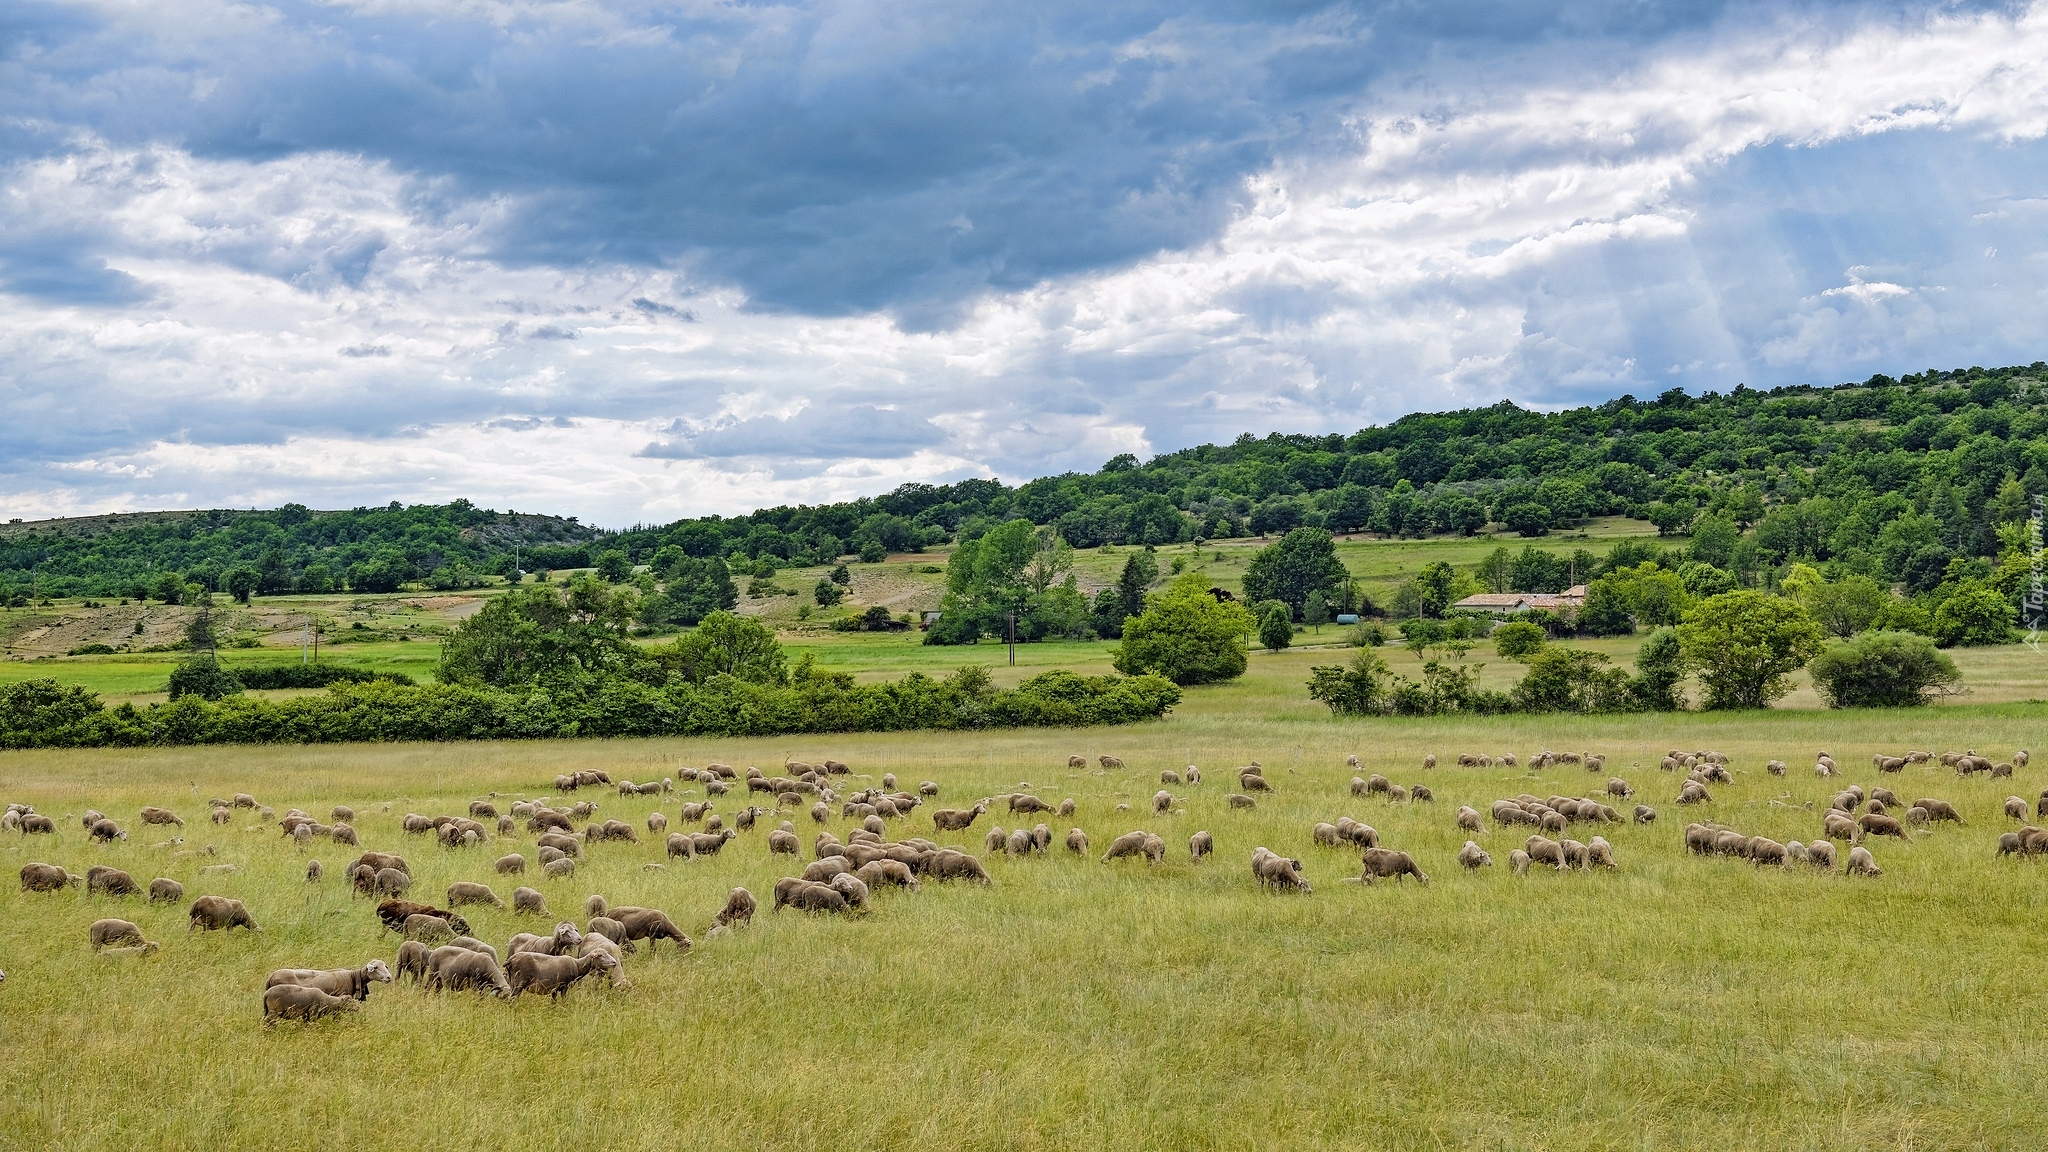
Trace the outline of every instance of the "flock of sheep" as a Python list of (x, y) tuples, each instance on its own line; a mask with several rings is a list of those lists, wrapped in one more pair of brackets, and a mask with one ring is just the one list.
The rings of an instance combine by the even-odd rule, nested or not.
[[(378, 923), (401, 938), (394, 967), (377, 958), (351, 969), (278, 969), (263, 984), (263, 1020), (311, 1020), (356, 1009), (375, 984), (407, 978), (429, 992), (473, 990), (510, 999), (530, 993), (557, 997), (595, 973), (624, 988), (626, 956), (664, 940), (685, 952), (693, 941), (670, 915), (656, 908), (611, 905), (595, 894), (584, 902), (585, 926), (561, 919), (546, 933), (519, 932), (501, 950), (471, 935), (464, 906), (509, 904), (483, 880), (459, 880), (445, 890), (445, 907), (408, 899), (414, 873), (402, 854), (365, 849), (342, 872), (351, 893), (373, 900)], [(836, 818), (856, 822), (844, 839), (827, 827), (812, 838), (810, 863), (773, 884), (771, 908), (829, 914), (865, 911), (882, 888), (916, 892), (925, 881), (991, 882), (982, 856), (919, 836), (890, 837), (889, 820), (903, 820), (937, 796), (940, 786), (929, 779), (910, 792), (885, 773), (878, 786), (840, 792), (847, 764), (830, 759), (814, 764), (791, 761), (778, 776), (717, 763), (677, 772), (685, 784), (701, 784), (706, 799), (680, 802), (674, 819), (699, 831), (668, 831), (670, 816), (657, 809), (643, 823), (663, 853), (648, 869), (717, 855), (726, 844), (785, 810), (805, 810), (820, 827)], [(571, 797), (585, 787), (615, 788), (620, 797), (668, 796), (676, 781), (616, 781), (599, 769), (557, 776), (555, 800), (473, 801), (463, 815), (403, 815), (399, 828), (455, 852), (527, 833), (535, 851), (501, 854), (490, 866), (498, 876), (522, 876), (531, 863), (546, 880), (568, 879), (598, 844), (640, 845), (639, 828), (618, 819), (595, 820), (598, 803)], [(1903, 803), (1889, 788), (1850, 785), (1832, 796), (1814, 840), (1780, 842), (1704, 821), (1687, 825), (1682, 842), (1691, 855), (1739, 857), (1760, 866), (1835, 868), (1838, 840), (1848, 846), (1843, 870), (1851, 875), (1883, 875), (1866, 841), (1878, 837), (1910, 838), (1913, 828), (1964, 819), (1952, 804), (1932, 796)], [(1508, 855), (1513, 872), (1618, 868), (1614, 847), (1602, 834), (1573, 838), (1574, 825), (1653, 824), (1656, 809), (1639, 803), (1626, 815), (1606, 802), (1636, 795), (1628, 781), (1611, 776), (1597, 797), (1523, 794), (1456, 809), (1455, 826), (1475, 837), (1523, 826), (1534, 831)], [(22, 891), (47, 894), (82, 886), (89, 896), (182, 904), (186, 888), (167, 876), (142, 884), (122, 868), (96, 864), (77, 876), (54, 864), (30, 861), (19, 870)], [(294, 807), (281, 816), (245, 793), (209, 803), (209, 821), (224, 826), (246, 809), (305, 849), (316, 839), (361, 848), (354, 810), (337, 804), (324, 822)], [(1383, 846), (1375, 828), (1346, 816), (1310, 827), (1312, 846), (1359, 851), (1359, 882), (1429, 878), (1410, 853)], [(934, 835), (964, 832), (1000, 802), (1011, 818), (1075, 814), (1074, 798), (1051, 801), (1025, 789), (930, 813)], [(1674, 802), (1683, 805), (1711, 803), (1710, 786), (1734, 782), (1728, 756), (1673, 750), (1659, 762), (1663, 771), (1685, 773)], [(261, 929), (242, 901), (204, 893), (188, 906), (188, 932)], [(1264, 890), (1311, 892), (1302, 861), (1258, 846), (1249, 854), (1253, 881)], [(110, 955), (147, 955), (160, 949), (130, 920), (105, 916), (86, 929), (91, 950)], [(1048, 854), (1055, 835), (1048, 823), (986, 831), (984, 856)], [(1351, 795), (1394, 803), (1433, 803), (1433, 789), (1373, 774), (1351, 777)], [(1164, 862), (1165, 838), (1139, 828), (1114, 838), (1100, 860)], [(1996, 764), (1971, 750), (1939, 757), (1961, 775), (2010, 776), (2029, 761), (2026, 750)], [(749, 925), (758, 906), (752, 892), (738, 886), (709, 922), (712, 936)], [(1275, 787), (1257, 761), (1234, 771), (1239, 790), (1225, 797), (1228, 809), (1251, 808)], [(54, 834), (57, 821), (25, 804), (8, 804), (0, 829), (28, 836)], [(2048, 855), (2048, 830), (2029, 825), (2000, 834), (1997, 855)], [(93, 846), (119, 845), (129, 833), (104, 813), (89, 810), (79, 820)], [(769, 855), (800, 859), (803, 848), (793, 820), (783, 819), (763, 837)], [(514, 888), (508, 908), (518, 915), (552, 919), (544, 893), (524, 885)], [(1545, 751), (1526, 759), (1530, 768), (1573, 763), (1599, 775), (1603, 756)], [(1932, 752), (1873, 756), (1873, 769), (1888, 774), (1935, 760)], [(1467, 870), (1493, 865), (1477, 839), (1466, 839), (1455, 858)], [(141, 808), (141, 824), (183, 830), (185, 821), (167, 808)], [(1201, 829), (1188, 838), (1189, 858), (1197, 864), (1216, 852), (1214, 833)], [(739, 788), (770, 803), (719, 814), (719, 799)], [(1160, 773), (1161, 785), (1199, 787), (1203, 774), (1194, 765)], [(1184, 798), (1163, 786), (1150, 800), (1154, 815), (1183, 810)], [(1517, 756), (1464, 754), (1461, 767), (1519, 766)], [(1088, 834), (1077, 826), (1063, 840), (1069, 854), (1091, 856)], [(2025, 822), (2027, 801), (2013, 795), (2004, 802), (2004, 817)], [(1819, 777), (1841, 775), (1840, 765), (1824, 751), (1814, 761)], [(325, 879), (322, 862), (307, 861), (308, 883)], [(201, 866), (201, 878), (234, 871), (234, 864)], [(1121, 758), (1101, 756), (1103, 772), (1124, 770)], [(2048, 790), (2043, 790), (2032, 814), (2048, 817)], [(1785, 762), (1771, 760), (1764, 771), (1784, 776)]]

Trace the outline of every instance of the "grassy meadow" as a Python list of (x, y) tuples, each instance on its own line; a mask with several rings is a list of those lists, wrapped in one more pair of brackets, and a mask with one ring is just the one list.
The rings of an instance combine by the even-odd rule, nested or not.
[[(404, 1140), (460, 1150), (595, 1140), (615, 1148), (1136, 1148), (2035, 1147), (2043, 1137), (2048, 890), (2039, 864), (1992, 857), (2005, 794), (2038, 795), (2048, 770), (1995, 781), (1920, 766), (1883, 780), (1867, 767), (1872, 752), (1973, 747), (2002, 758), (2037, 739), (2048, 709), (2026, 704), (1950, 706), (1915, 712), (1333, 722), (1259, 661), (1240, 685), (1195, 690), (1167, 721), (1120, 729), (719, 741), (643, 741), (11, 753), (0, 755), (0, 796), (61, 817), (59, 835), (0, 840), (8, 870), (34, 858), (78, 872), (97, 862), (247, 901), (262, 932), (187, 935), (183, 907), (0, 887), (0, 1049), (8, 1052), (0, 1146), (377, 1148)], [(272, 968), (391, 962), (398, 944), (337, 878), (351, 851), (315, 842), (329, 878), (308, 885), (301, 852), (248, 812), (224, 829), (203, 823), (206, 798), (246, 790), (279, 810), (354, 805), (366, 847), (406, 854), (424, 900), (467, 878), (510, 892), (491, 860), (534, 847), (525, 833), (462, 852), (398, 830), (404, 812), (459, 813), (472, 798), (544, 795), (557, 771), (586, 766), (641, 780), (712, 760), (764, 766), (830, 755), (850, 761), (858, 788), (887, 773), (940, 783), (942, 805), (999, 797), (970, 832), (935, 836), (925, 807), (891, 828), (981, 850), (988, 828), (1013, 825), (999, 796), (1022, 787), (1079, 803), (1045, 858), (988, 858), (993, 884), (878, 893), (871, 913), (841, 919), (764, 911), (770, 885), (797, 865), (766, 851), (766, 821), (712, 858), (663, 866), (658, 842), (597, 846), (572, 880), (525, 879), (579, 924), (585, 895), (664, 908), (697, 940), (693, 951), (630, 955), (627, 990), (587, 982), (556, 1002), (427, 995), (406, 984), (378, 986), (353, 1018), (264, 1029), (259, 990)], [(1847, 766), (1847, 779), (1952, 800), (1971, 823), (1873, 845), (1886, 875), (1868, 880), (1685, 856), (1681, 828), (1695, 815), (1779, 839), (1809, 839), (1834, 789), (1805, 768), (1825, 748)], [(1661, 813), (1656, 824), (1605, 826), (1621, 865), (1615, 873), (1512, 875), (1506, 857), (1523, 832), (1481, 835), (1498, 866), (1468, 875), (1456, 866), (1455, 807), (1517, 794), (1596, 793), (1611, 773), (1628, 778)], [(1349, 813), (1416, 857), (1432, 883), (1358, 885), (1356, 851), (1314, 847), (1309, 825)], [(1672, 806), (1678, 782), (1654, 764), (1669, 747), (1726, 751), (1738, 776), (1699, 811)], [(1455, 768), (1454, 754), (1550, 748), (1606, 752), (1606, 771)], [(1304, 859), (1313, 894), (1271, 895), (1254, 886), (1245, 861), (1257, 844)], [(84, 929), (102, 914), (135, 920), (163, 950), (149, 958), (93, 956)], [(1396, 805), (1349, 795), (1350, 754), (1402, 784), (1428, 783), (1436, 802)], [(1167, 863), (1099, 862), (1109, 838), (1138, 827), (1167, 838)], [(634, 825), (702, 794), (684, 786), (663, 799), (581, 793)], [(709, 919), (735, 884), (764, 899), (752, 927), (712, 939)], [(1277, 790), (1248, 812), (1226, 809), (1234, 765), (1260, 760)], [(126, 844), (90, 846), (75, 815), (92, 806), (131, 829)], [(1148, 808), (1162, 768), (1204, 768), (1163, 817)], [(135, 820), (141, 804), (164, 804), (192, 821), (179, 845)], [(476, 934), (496, 944), (536, 924), (505, 912), (470, 909)], [(1125, 771), (1066, 768), (1073, 753), (1122, 755)], [(1198, 828), (1215, 833), (1217, 856), (1193, 864), (1185, 843)], [(1059, 847), (1070, 825), (1093, 838), (1087, 859)], [(1794, 763), (1787, 779), (1762, 772), (1772, 756)], [(241, 871), (202, 879), (200, 867), (225, 861)], [(817, 828), (793, 813), (806, 847)]]

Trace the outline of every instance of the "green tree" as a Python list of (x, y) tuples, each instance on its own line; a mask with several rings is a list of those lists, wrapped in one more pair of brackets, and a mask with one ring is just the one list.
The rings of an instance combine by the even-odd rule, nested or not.
[(814, 598), (818, 606), (829, 607), (838, 604), (845, 594), (845, 590), (839, 585), (828, 579), (820, 579), (814, 588)]
[(226, 589), (237, 603), (247, 604), (262, 582), (262, 572), (256, 568), (245, 565), (230, 568), (223, 578)]
[(1829, 708), (1921, 706), (1934, 698), (1959, 693), (1961, 677), (1952, 659), (1936, 649), (1933, 639), (1912, 632), (1864, 632), (1851, 640), (1830, 642), (1811, 662), (1810, 673), (1817, 691)]
[(1259, 634), (1260, 643), (1270, 651), (1277, 652), (1285, 649), (1291, 645), (1294, 630), (1287, 607), (1283, 604), (1275, 602), (1266, 609), (1260, 621)]
[(1418, 615), (1427, 619), (1441, 618), (1444, 612), (1459, 599), (1460, 590), (1457, 572), (1448, 562), (1434, 561), (1424, 565), (1416, 580), (1419, 596), (1417, 604)]
[(1155, 673), (1181, 686), (1225, 681), (1244, 674), (1247, 659), (1240, 638), (1257, 623), (1249, 610), (1236, 601), (1221, 601), (1211, 594), (1202, 574), (1190, 572), (1179, 577), (1150, 599), (1144, 612), (1127, 622), (1122, 643), (1111, 652), (1115, 668), (1128, 675)]
[(1125, 619), (1144, 612), (1146, 590), (1158, 575), (1156, 555), (1149, 550), (1134, 552), (1127, 558), (1116, 583), (1098, 592), (1092, 608), (1093, 622), (1098, 635), (1112, 640), (1121, 637)]
[(1510, 621), (1497, 626), (1492, 633), (1497, 654), (1505, 659), (1521, 660), (1534, 654), (1544, 647), (1547, 637), (1544, 629), (1538, 625), (1524, 621)]
[(1525, 538), (1545, 535), (1549, 532), (1553, 518), (1551, 509), (1533, 500), (1520, 500), (1503, 507), (1498, 514), (1500, 522), (1510, 530)]
[(1576, 616), (1576, 627), (1594, 636), (1630, 635), (1636, 628), (1623, 581), (1611, 576), (1595, 578), (1587, 587), (1586, 597)]
[(170, 698), (174, 700), (187, 696), (197, 696), (206, 700), (215, 700), (244, 692), (244, 686), (233, 674), (221, 666), (211, 651), (199, 651), (175, 666), (171, 674), (168, 689)]
[(488, 601), (480, 611), (462, 621), (444, 644), (438, 674), (443, 683), (487, 684), (501, 687), (553, 682), (566, 677), (628, 670), (641, 657), (625, 638), (638, 606), (631, 589), (613, 589), (585, 577), (561, 586), (522, 586)]
[(1734, 560), (1736, 544), (1741, 534), (1733, 520), (1718, 514), (1701, 515), (1694, 523), (1689, 552), (1690, 559), (1724, 569), (1730, 568)]
[(1304, 623), (1316, 629), (1318, 633), (1321, 625), (1329, 622), (1331, 615), (1324, 592), (1319, 589), (1309, 593), (1304, 605), (1303, 616)]
[(1934, 610), (1932, 628), (1934, 639), (1944, 647), (1998, 644), (2009, 642), (2016, 613), (2005, 597), (1985, 582), (1967, 578)]
[(839, 564), (832, 569), (829, 575), (831, 581), (844, 587), (850, 586), (850, 572), (846, 564)]
[(1514, 568), (1514, 558), (1510, 550), (1503, 546), (1490, 553), (1474, 570), (1474, 577), (1488, 593), (1504, 593), (1510, 589)]
[(608, 583), (616, 584), (624, 582), (631, 576), (633, 565), (624, 550), (610, 549), (600, 553), (596, 559), (595, 568), (598, 575)]
[(1527, 657), (1528, 672), (1509, 694), (1515, 708), (1523, 712), (1604, 712), (1624, 710), (1630, 702), (1627, 676), (1620, 670), (1607, 667), (1610, 659), (1602, 654), (1560, 646), (1548, 646)]
[(675, 675), (699, 684), (722, 674), (747, 683), (780, 685), (788, 682), (788, 663), (774, 632), (757, 619), (722, 611), (709, 614), (694, 631), (677, 639), (671, 646), (654, 651), (654, 658)]
[(1787, 598), (1747, 589), (1711, 597), (1694, 606), (1676, 632), (1688, 667), (1696, 670), (1707, 693), (1706, 706), (1711, 709), (1764, 708), (1789, 690), (1788, 676), (1819, 651), (1823, 633), (1805, 607)]
[(641, 621), (652, 627), (677, 626), (694, 626), (712, 612), (732, 609), (738, 603), (738, 590), (725, 560), (717, 555), (698, 559), (685, 557), (675, 562), (660, 592), (642, 602)]
[(1257, 553), (1247, 567), (1243, 580), (1244, 595), (1251, 601), (1277, 600), (1287, 605), (1291, 617), (1297, 617), (1304, 611), (1308, 595), (1316, 590), (1324, 592), (1326, 599), (1337, 592), (1349, 577), (1336, 555), (1335, 544), (1328, 532), (1317, 528), (1297, 528)]
[(1654, 630), (1639, 648), (1636, 662), (1637, 674), (1629, 684), (1636, 706), (1644, 710), (1665, 712), (1681, 710), (1686, 706), (1678, 688), (1685, 674), (1684, 653), (1674, 628), (1665, 627)]
[(1806, 587), (1798, 596), (1825, 630), (1835, 637), (1847, 637), (1867, 629), (1891, 597), (1888, 590), (1869, 577), (1852, 573), (1835, 582), (1823, 582)]

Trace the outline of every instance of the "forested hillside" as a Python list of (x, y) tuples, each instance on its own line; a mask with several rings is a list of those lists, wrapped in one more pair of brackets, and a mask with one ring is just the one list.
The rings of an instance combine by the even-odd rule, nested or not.
[(529, 569), (588, 565), (587, 543), (605, 535), (570, 518), (484, 510), (462, 499), (450, 504), (319, 512), (294, 504), (267, 511), (211, 510), (184, 514), (86, 518), (0, 526), (0, 603), (23, 600), (31, 594), (177, 598), (187, 582), (218, 592), (245, 589), (258, 595), (339, 590), (390, 591), (410, 582), (449, 589), (474, 585), (482, 574), (510, 572), (516, 546), (520, 564)]
[(868, 558), (976, 538), (1008, 520), (1053, 526), (1075, 548), (1280, 533), (1301, 526), (1406, 536), (1502, 531), (1536, 537), (1594, 516), (1623, 515), (1653, 521), (1666, 534), (1688, 534), (1705, 517), (1711, 536), (1734, 529), (1727, 564), (1742, 578), (1796, 559), (1832, 562), (1918, 590), (1940, 583), (1951, 559), (1998, 554), (1997, 525), (2022, 518), (2031, 497), (2048, 493), (2048, 362), (2021, 367), (1935, 371), (1846, 385), (1632, 398), (1545, 415), (1505, 402), (1482, 409), (1411, 416), (1352, 434), (1251, 436), (1138, 460), (1120, 455), (1095, 473), (1049, 476), (1011, 487), (996, 480), (906, 485), (882, 496), (831, 505), (783, 507), (607, 533), (566, 520), (451, 504), (317, 513), (295, 505), (269, 512), (216, 511), (68, 534), (62, 524), (0, 526), (0, 599), (43, 594), (127, 595), (184, 581), (224, 592), (232, 575), (258, 594), (304, 590), (387, 590), (407, 583), (456, 588), (484, 573), (510, 571), (515, 543), (526, 570), (582, 566), (615, 549), (634, 562), (674, 568), (679, 556), (811, 564), (858, 552)]

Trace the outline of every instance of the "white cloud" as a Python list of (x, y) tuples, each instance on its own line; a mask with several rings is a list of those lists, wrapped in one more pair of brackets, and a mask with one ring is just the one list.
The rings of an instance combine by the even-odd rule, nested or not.
[[(1835, 27), (1729, 28), (1668, 45), (1605, 80), (1387, 83), (1358, 97), (1344, 150), (1292, 158), (1249, 181), (1242, 211), (1208, 243), (979, 300), (955, 328), (909, 333), (879, 314), (821, 318), (769, 312), (687, 263), (509, 264), (489, 257), (479, 238), (515, 206), (511, 195), (470, 199), (385, 163), (331, 151), (256, 160), (199, 157), (169, 145), (119, 146), (90, 137), (4, 174), (6, 270), (39, 251), (84, 285), (73, 298), (0, 294), (0, 498), (9, 516), (177, 505), (472, 499), (620, 523), (869, 493), (901, 482), (995, 473), (1009, 479), (1249, 431), (1347, 429), (1412, 410), (1516, 399), (1555, 403), (1594, 393), (1842, 376), (1986, 358), (2034, 339), (2047, 290), (2039, 201), (1989, 188), (1926, 187), (1921, 236), (1855, 236), (1889, 191), (1862, 186), (1834, 237), (1833, 201), (1744, 167), (1766, 154), (1817, 182), (1869, 145), (1996, 165), (2037, 165), (2048, 115), (2048, 8), (2020, 13)], [(1163, 36), (1128, 49), (1166, 56), (1189, 48)], [(1996, 292), (1978, 284), (1979, 266), (1999, 269)]]

